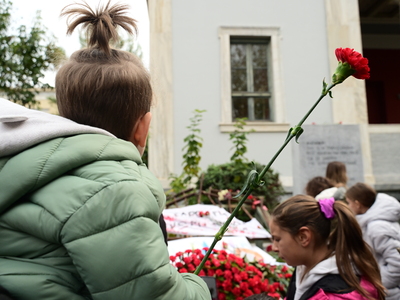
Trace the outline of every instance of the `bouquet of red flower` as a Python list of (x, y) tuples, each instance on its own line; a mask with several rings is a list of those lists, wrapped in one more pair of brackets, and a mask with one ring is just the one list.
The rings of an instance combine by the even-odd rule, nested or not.
[[(219, 250), (213, 249), (207, 260), (198, 275), (201, 276), (212, 276), (216, 278), (218, 293), (218, 300), (241, 300), (254, 294), (264, 293), (277, 299), (285, 296), (288, 281), (291, 276), (292, 270), (285, 266), (270, 266), (260, 262), (249, 263), (246, 259), (233, 254), (228, 253), (224, 250)], [(181, 273), (194, 272), (199, 265), (204, 256), (203, 252), (209, 249), (204, 247), (203, 251), (199, 249), (187, 250), (184, 252), (179, 252), (174, 256), (170, 257), (171, 262)]]

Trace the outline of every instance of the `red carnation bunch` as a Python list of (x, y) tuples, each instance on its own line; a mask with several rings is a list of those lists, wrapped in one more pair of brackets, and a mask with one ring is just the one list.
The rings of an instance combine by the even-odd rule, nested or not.
[[(269, 266), (261, 262), (255, 264), (249, 263), (246, 259), (236, 255), (228, 253), (224, 250), (218, 250), (214, 248), (204, 265), (203, 269), (199, 272), (198, 276), (212, 276), (216, 278), (218, 293), (218, 300), (241, 300), (254, 294), (266, 293), (268, 295), (279, 299), (285, 295), (287, 286), (285, 283), (289, 278), (284, 275), (275, 277), (283, 280), (271, 282), (273, 271), (270, 267), (274, 269), (277, 267)], [(203, 251), (199, 249), (187, 250), (184, 252), (179, 252), (174, 256), (169, 257), (172, 263), (180, 273), (193, 273), (204, 257), (204, 253), (209, 249), (204, 247)], [(289, 268), (285, 267), (287, 272), (291, 274)]]

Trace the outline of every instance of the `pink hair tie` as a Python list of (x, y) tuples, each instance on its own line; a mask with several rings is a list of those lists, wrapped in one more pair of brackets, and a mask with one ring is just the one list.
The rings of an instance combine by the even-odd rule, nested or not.
[(335, 217), (335, 213), (333, 207), (335, 200), (332, 196), (331, 198), (323, 199), (319, 200), (318, 202), (321, 210), (324, 215), (327, 219), (332, 219)]

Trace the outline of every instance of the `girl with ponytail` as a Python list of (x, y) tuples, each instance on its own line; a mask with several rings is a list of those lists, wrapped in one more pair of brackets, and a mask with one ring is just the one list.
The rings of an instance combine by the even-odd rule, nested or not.
[(373, 300), (385, 300), (385, 292), (381, 280), (378, 266), (368, 245), (364, 242), (361, 230), (352, 212), (344, 202), (336, 201), (332, 198), (316, 201), (313, 197), (302, 195), (297, 195), (285, 201), (276, 207), (272, 214), (272, 220), (270, 225), (273, 242), (273, 247), (288, 264), (297, 267), (288, 289), (287, 300), (325, 299), (346, 299), (357, 300), (366, 299)]

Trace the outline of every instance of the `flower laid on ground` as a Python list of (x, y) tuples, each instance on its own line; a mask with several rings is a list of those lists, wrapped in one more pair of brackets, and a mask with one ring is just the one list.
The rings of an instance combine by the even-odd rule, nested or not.
[(200, 217), (202, 217), (210, 215), (210, 212), (208, 211), (202, 212), (204, 211), (201, 211), (198, 213)]
[[(285, 296), (289, 278), (291, 277), (292, 269), (285, 266), (271, 266), (261, 262), (250, 262), (245, 258), (229, 253), (224, 250), (213, 250), (198, 275), (203, 276), (212, 276), (216, 278), (218, 293), (218, 300), (241, 300), (254, 294), (264, 293), (277, 299)], [(209, 250), (205, 247), (203, 250), (197, 249), (176, 253), (176, 255), (170, 257), (171, 263), (182, 273), (193, 273), (200, 263), (204, 256), (203, 252)]]

